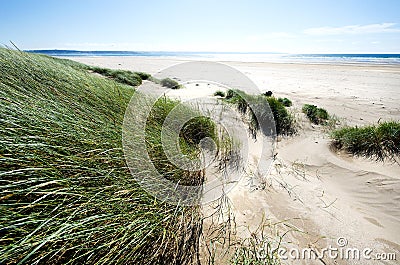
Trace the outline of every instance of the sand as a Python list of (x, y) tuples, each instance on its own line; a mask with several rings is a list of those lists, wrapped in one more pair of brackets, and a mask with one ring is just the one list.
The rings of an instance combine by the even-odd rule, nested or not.
[[(302, 104), (306, 103), (315, 104), (326, 109), (340, 120), (341, 124), (356, 125), (364, 125), (386, 120), (400, 120), (400, 66), (307, 64), (223, 62), (246, 74), (262, 91), (272, 90), (274, 95), (288, 97), (293, 101), (292, 111), (296, 112), (300, 127), (298, 135), (280, 139), (277, 146), (275, 159), (269, 173), (259, 172), (250, 161), (248, 168), (248, 176), (243, 178), (228, 195), (237, 224), (237, 237), (246, 238), (255, 230), (262, 220), (267, 223), (271, 238), (278, 238), (271, 231), (280, 234), (289, 231), (283, 238), (282, 246), (288, 249), (312, 247), (317, 251), (330, 246), (337, 247), (337, 238), (345, 238), (347, 243), (344, 248), (373, 249), (372, 255), (379, 253), (395, 253), (400, 260), (400, 165), (387, 162), (377, 162), (366, 159), (353, 157), (345, 153), (336, 153), (329, 148), (329, 137), (325, 129), (319, 126), (311, 125), (300, 111)], [(92, 65), (148, 72), (154, 74), (166, 67), (186, 61), (179, 59), (128, 57), (75, 57), (74, 60)], [(290, 258), (282, 263), (295, 264), (399, 264), (394, 261), (332, 259), (326, 256), (320, 260), (297, 260)], [(192, 84), (180, 92), (176, 91), (172, 96), (184, 99), (192, 97), (210, 97), (215, 90), (220, 88), (203, 84), (196, 86)], [(249, 153), (256, 160), (260, 158), (254, 144)]]

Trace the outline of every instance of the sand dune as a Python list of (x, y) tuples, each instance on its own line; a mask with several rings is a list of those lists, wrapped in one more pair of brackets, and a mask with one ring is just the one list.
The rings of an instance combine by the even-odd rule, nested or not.
[[(261, 63), (244, 63), (232, 62), (227, 63), (249, 76), (259, 87), (262, 91), (272, 90), (276, 96), (286, 96), (294, 102), (293, 111), (297, 113), (300, 129), (298, 135), (280, 140), (278, 144), (277, 155), (270, 174), (266, 175), (253, 167), (249, 177), (243, 178), (228, 196), (231, 201), (237, 224), (239, 237), (248, 237), (264, 217), (270, 224), (285, 221), (271, 227), (281, 234), (287, 231), (292, 231), (283, 238), (285, 247), (310, 248), (320, 249), (330, 245), (337, 246), (337, 238), (346, 238), (347, 247), (363, 249), (372, 248), (374, 253), (395, 253), (400, 260), (400, 165), (387, 162), (377, 162), (361, 158), (355, 158), (343, 153), (336, 153), (329, 148), (329, 139), (324, 128), (310, 124), (299, 110), (304, 103), (310, 103), (326, 108), (330, 114), (336, 115), (342, 124), (357, 125), (365, 125), (383, 120), (400, 119), (400, 67), (388, 66), (354, 65), (320, 65)], [(157, 58), (117, 57), (100, 57), (94, 58), (82, 57), (73, 59), (89, 64), (113, 68), (121, 68), (154, 73), (166, 67), (183, 61)], [(397, 264), (396, 261), (333, 260), (328, 257), (322, 260), (288, 260), (283, 262), (297, 264)], [(201, 87), (190, 87), (184, 92), (175, 92), (177, 97), (185, 97)], [(198, 95), (210, 96), (214, 90), (210, 88), (203, 88)], [(257, 160), (258, 152), (251, 149), (254, 159)]]

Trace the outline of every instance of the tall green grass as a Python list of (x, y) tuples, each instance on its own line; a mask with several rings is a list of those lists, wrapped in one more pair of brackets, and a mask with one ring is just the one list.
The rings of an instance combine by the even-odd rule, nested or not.
[(294, 116), (286, 109), (284, 104), (278, 99), (274, 97), (268, 97), (267, 100), (271, 110), (273, 114), (276, 125), (277, 130), (277, 134), (286, 135), (290, 135), (295, 133), (296, 132)]
[(332, 140), (333, 138), (332, 145), (335, 149), (343, 149), (357, 156), (362, 156), (375, 159), (381, 161), (388, 159), (394, 160), (400, 156), (400, 122), (392, 121), (386, 121), (388, 122), (383, 122), (377, 125), (373, 125), (362, 127), (347, 127), (333, 131), (331, 134)]
[(138, 86), (142, 83), (142, 79), (146, 80), (146, 79), (150, 78), (150, 75), (145, 73), (138, 73), (132, 72), (128, 70), (117, 70), (105, 68), (97, 67), (88, 67), (88, 69), (94, 72), (110, 78), (120, 83), (125, 84), (132, 86)]
[[(193, 160), (200, 155), (199, 145), (201, 140), (207, 137), (211, 138), (214, 142), (218, 144), (217, 130), (215, 125), (209, 117), (202, 116), (199, 112), (189, 106), (181, 105), (177, 108), (176, 107), (180, 102), (164, 97), (157, 100), (153, 106), (146, 124), (146, 146), (151, 159), (157, 170), (162, 174), (164, 178), (171, 180), (182, 185), (191, 185), (189, 186), (199, 185), (203, 182), (204, 178), (201, 172), (193, 171), (187, 171), (172, 167), (166, 154), (162, 145), (162, 129), (159, 124), (164, 124), (164, 127), (170, 127), (171, 131), (182, 126), (179, 132), (179, 144), (182, 153), (182, 157), (187, 157)], [(174, 115), (173, 122), (167, 124), (166, 120), (167, 116), (174, 110)], [(192, 118), (184, 124), (181, 124), (189, 114)]]
[[(290, 135), (296, 132), (294, 116), (289, 113), (283, 104), (279, 100), (272, 96), (266, 97), (263, 95), (250, 95), (242, 91), (238, 90), (229, 89), (226, 94), (225, 101), (226, 101), (237, 106), (239, 112), (248, 116), (250, 132), (255, 136), (258, 130), (262, 130), (267, 136), (269, 132), (269, 128), (259, 128), (263, 126), (268, 127), (274, 125), (276, 134), (283, 135)], [(269, 105), (269, 110), (267, 109)]]
[[(132, 87), (91, 74), (82, 65), (69, 61), (4, 49), (0, 49), (0, 136), (0, 264), (23, 264), (27, 263), (48, 264), (189, 264), (196, 260), (198, 252), (198, 240), (202, 224), (199, 207), (174, 206), (161, 202), (145, 192), (133, 179), (125, 163), (121, 141), (121, 128), (126, 106), (135, 91)], [(160, 144), (158, 136), (162, 123), (154, 114), (149, 121), (153, 127), (149, 127), (148, 142), (151, 146)], [(154, 109), (156, 115), (163, 117), (166, 106), (161, 103), (161, 110)], [(194, 148), (190, 138), (180, 137), (184, 143)], [(205, 126), (201, 133), (208, 134), (211, 127)], [(178, 170), (171, 164), (167, 164), (171, 171)], [(199, 124), (209, 124), (202, 120)]]

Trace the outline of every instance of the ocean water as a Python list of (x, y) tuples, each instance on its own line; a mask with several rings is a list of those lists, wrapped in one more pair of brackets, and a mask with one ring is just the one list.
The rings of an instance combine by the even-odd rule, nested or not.
[(151, 57), (157, 57), (180, 58), (196, 60), (217, 61), (259, 62), (304, 63), (329, 64), (368, 64), (391, 65), (400, 65), (400, 54), (294, 54), (272, 53), (258, 53), (210, 52), (164, 52), (160, 51), (152, 52), (128, 51), (85, 51), (63, 50), (29, 50), (26, 52), (30, 52), (44, 54), (51, 56), (65, 57), (72, 56), (128, 56)]

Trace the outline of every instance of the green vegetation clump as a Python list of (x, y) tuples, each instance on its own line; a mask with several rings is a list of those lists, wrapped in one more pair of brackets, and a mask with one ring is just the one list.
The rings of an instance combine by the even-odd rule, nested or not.
[(266, 91), (266, 92), (261, 95), (263, 95), (267, 97), (271, 97), (273, 94), (273, 92), (271, 91)]
[(292, 105), (292, 101), (289, 99), (285, 97), (286, 98), (278, 98), (278, 101), (282, 103), (285, 107), (291, 107)]
[(290, 114), (283, 104), (283, 103), (274, 97), (268, 97), (267, 100), (269, 104), (271, 110), (273, 114), (277, 130), (277, 134), (291, 135), (291, 134), (295, 133), (295, 121), (293, 115)]
[[(250, 122), (249, 127), (254, 137), (257, 131), (261, 129), (267, 136), (270, 132), (270, 128), (266, 128), (274, 122), (276, 129), (276, 133), (280, 135), (290, 135), (295, 133), (295, 124), (293, 116), (287, 111), (283, 104), (273, 97), (266, 97), (262, 95), (249, 95), (239, 90), (229, 89), (226, 94), (225, 100), (229, 103), (236, 105), (239, 111), (243, 114), (247, 114)], [(265, 109), (266, 103), (269, 105), (273, 117), (268, 116), (270, 113), (268, 109)], [(265, 128), (260, 128), (260, 124), (262, 124)]]
[(213, 94), (214, 96), (225, 97), (225, 93), (222, 91), (219, 90), (217, 91)]
[(151, 75), (147, 73), (143, 72), (133, 72), (136, 74), (143, 80), (149, 80), (151, 79)]
[(181, 87), (181, 85), (176, 81), (172, 79), (168, 78), (165, 78), (160, 80), (160, 84), (165, 87), (172, 89), (180, 89)]
[[(217, 134), (214, 122), (210, 118), (202, 116), (199, 112), (185, 105), (180, 105), (179, 101), (166, 98), (159, 98), (153, 106), (146, 123), (146, 143), (148, 152), (153, 164), (160, 173), (167, 179), (177, 182), (182, 185), (190, 185), (192, 186), (201, 184), (203, 180), (201, 175), (196, 172), (187, 171), (172, 167), (168, 158), (164, 152), (163, 146), (160, 144), (162, 140), (162, 129), (159, 124), (163, 124), (167, 127), (170, 126), (171, 130), (178, 129), (188, 115), (195, 118), (191, 119), (184, 124), (179, 132), (180, 142), (180, 146), (182, 154), (192, 159), (196, 158), (199, 153), (199, 144), (202, 139), (209, 137), (218, 143)], [(174, 109), (174, 118), (169, 125), (164, 123), (168, 115)]]
[(329, 118), (328, 112), (325, 109), (321, 108), (316, 107), (318, 106), (308, 104), (304, 104), (302, 110), (306, 115), (312, 123), (317, 124), (325, 124)]
[[(132, 87), (90, 74), (86, 68), (69, 61), (4, 49), (0, 49), (0, 136), (0, 264), (190, 264), (197, 255), (202, 222), (199, 206), (174, 206), (155, 199), (142, 189), (132, 176), (125, 162), (122, 146), (121, 132), (125, 111), (134, 91)], [(161, 144), (159, 135), (166, 112), (158, 110), (169, 108), (176, 103), (168, 101), (158, 103), (148, 121), (146, 144), (150, 150), (157, 150)], [(212, 127), (208, 121), (200, 120), (189, 124), (180, 140), (187, 148), (187, 154), (195, 155), (197, 138), (206, 135), (213, 135)], [(174, 164), (165, 162), (160, 172), (181, 172)], [(156, 152), (151, 159), (161, 159)]]
[(46, 55), (42, 55), (43, 57), (48, 58), (52, 60), (60, 63), (66, 66), (69, 66), (77, 70), (89, 70), (93, 67), (82, 63), (67, 59), (61, 58), (53, 57)]
[(226, 96), (225, 99), (228, 100), (232, 99), (233, 97), (237, 97), (240, 92), (239, 90), (230, 89), (226, 92)]
[(181, 131), (180, 135), (186, 142), (191, 144), (196, 145), (200, 144), (201, 140), (208, 137), (217, 142), (216, 133), (216, 128), (214, 123), (209, 117), (201, 116), (197, 116), (185, 123)]
[(120, 83), (125, 84), (132, 86), (137, 86), (141, 85), (142, 81), (141, 75), (144, 76), (143, 73), (136, 73), (126, 70), (117, 70), (105, 68), (97, 67), (89, 67), (89, 71), (90, 70), (96, 73), (103, 75), (112, 79)]
[(255, 97), (253, 98), (249, 98), (251, 97), (242, 91), (238, 90), (229, 89), (226, 94), (225, 100), (230, 103), (236, 105), (240, 113), (245, 114), (246, 114), (248, 109), (249, 109), (249, 104), (248, 100), (253, 99), (255, 99)]
[(361, 156), (369, 158), (374, 158), (381, 161), (385, 159), (394, 159), (400, 156), (400, 122), (390, 121), (374, 125), (362, 127), (347, 127), (333, 131), (331, 134), (333, 147), (339, 150), (343, 149), (357, 156)]

